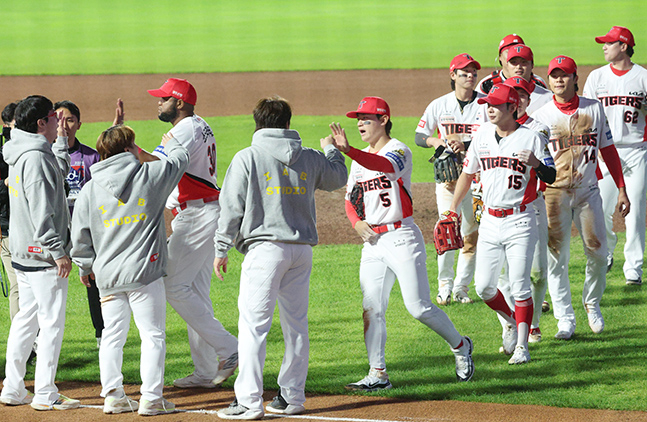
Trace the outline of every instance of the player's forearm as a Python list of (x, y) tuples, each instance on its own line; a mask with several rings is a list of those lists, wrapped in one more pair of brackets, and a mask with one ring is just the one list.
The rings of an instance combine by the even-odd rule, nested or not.
[(346, 214), (353, 228), (354, 228), (357, 222), (361, 221), (361, 220), (355, 211), (355, 210), (351, 202), (347, 200), (345, 200), (345, 208)]
[(625, 183), (622, 171), (622, 164), (616, 149), (615, 145), (611, 145), (600, 149), (600, 152), (615, 183), (618, 188), (625, 187)]
[(387, 158), (374, 154), (369, 153), (352, 147), (350, 149), (346, 154), (352, 159), (365, 168), (373, 171), (377, 171), (385, 173), (395, 173), (392, 163)]
[(556, 176), (556, 170), (554, 167), (550, 167), (540, 162), (538, 167), (535, 170), (539, 179), (548, 184), (554, 183)]
[[(456, 212), (465, 197), (469, 191), (471, 186), (471, 183), (475, 175), (463, 172), (458, 178), (454, 192), (454, 194), (450, 208), (450, 210)], [(440, 213), (446, 210), (439, 210)]]

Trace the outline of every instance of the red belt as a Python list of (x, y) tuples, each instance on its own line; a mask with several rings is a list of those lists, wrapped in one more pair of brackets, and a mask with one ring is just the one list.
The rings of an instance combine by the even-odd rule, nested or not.
[[(205, 204), (208, 203), (217, 201), (219, 198), (219, 194), (217, 194), (217, 195), (205, 198), (190, 201), (193, 203), (197, 203), (199, 201), (200, 201)], [(177, 216), (178, 213), (182, 210), (186, 209), (189, 204), (188, 202), (183, 202), (177, 207), (172, 209), (171, 211), (173, 215), (173, 216)]]
[(488, 208), (488, 213), (493, 216), (496, 217), (500, 218), (505, 217), (511, 215), (517, 210), (520, 212), (522, 212), (526, 210), (526, 206), (525, 205), (521, 205), (521, 206), (517, 208), (503, 209), (496, 209)]
[(397, 222), (376, 226), (371, 226), (371, 228), (375, 233), (380, 234), (397, 229), (402, 227), (402, 223), (401, 221), (397, 221)]

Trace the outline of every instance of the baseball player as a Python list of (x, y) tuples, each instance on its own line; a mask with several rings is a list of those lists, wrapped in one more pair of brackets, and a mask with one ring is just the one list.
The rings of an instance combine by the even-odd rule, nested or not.
[[(625, 260), (623, 271), (628, 285), (642, 285), (642, 269), (645, 251), (647, 176), (647, 138), (646, 126), (647, 80), (647, 70), (631, 61), (635, 44), (632, 33), (627, 28), (615, 26), (604, 36), (595, 38), (596, 42), (603, 44), (604, 56), (609, 65), (595, 70), (590, 73), (585, 84), (583, 96), (600, 100), (603, 106), (623, 168), (628, 197), (632, 205), (631, 210), (625, 219), (626, 231), (626, 241), (624, 249)], [(612, 230), (613, 224), (612, 216), (614, 212), (618, 191), (606, 165), (603, 161), (600, 166), (604, 177), (599, 183), (604, 211), (608, 246), (607, 271), (611, 269), (613, 262), (613, 254), (618, 238)]]
[[(419, 146), (426, 148), (432, 147), (436, 149), (434, 161), (436, 184), (436, 199), (439, 214), (449, 207), (462, 164), (462, 158), (469, 145), (471, 138), (485, 118), (484, 107), (478, 104), (476, 99), (484, 96), (475, 91), (477, 72), (482, 66), (468, 54), (459, 54), (450, 62), (450, 75), (453, 91), (431, 102), (427, 107), (416, 128), (415, 142)], [(467, 196), (459, 209), (463, 219), (462, 232), (464, 245), (459, 254), (455, 282), (454, 278), (454, 250), (450, 251), (438, 256), (438, 291), (437, 302), (442, 305), (450, 304), (452, 297), (456, 303), (474, 303), (468, 295), (468, 287), (474, 272), (474, 258), (478, 233), (478, 227), (473, 214), (471, 196)], [(442, 170), (445, 164), (456, 168), (450, 178), (444, 177), (447, 172)], [(438, 137), (433, 136), (438, 129)]]
[[(163, 279), (167, 258), (166, 234), (163, 214), (166, 198), (176, 186), (189, 162), (189, 151), (166, 133), (161, 142), (168, 157), (140, 165), (134, 132), (129, 126), (111, 126), (98, 137), (97, 145), (102, 161), (93, 165), (94, 178), (87, 183), (76, 198), (72, 229), (73, 248), (71, 253), (74, 263), (79, 266), (81, 282), (87, 285), (92, 274), (97, 276), (96, 280), (101, 297), (101, 307), (106, 324), (100, 348), (99, 358), (102, 389), (101, 396), (105, 398), (103, 411), (108, 414), (139, 411), (140, 415), (156, 415), (175, 412), (175, 406), (162, 397), (164, 381), (166, 303)], [(123, 349), (129, 329), (131, 312), (139, 330), (141, 341), (141, 399), (139, 404), (124, 394), (122, 373)]]
[[(5, 378), (0, 396), (0, 402), (9, 405), (30, 404), (36, 410), (65, 410), (79, 407), (80, 402), (61, 395), (54, 383), (65, 325), (65, 311), (71, 262), (68, 256), (71, 245), (69, 237), (69, 215), (63, 181), (69, 170), (69, 159), (67, 139), (62, 119), (56, 113), (50, 100), (38, 94), (24, 98), (15, 109), (15, 127), (11, 132), (12, 140), (3, 147), (3, 156), (10, 167), (8, 177), (11, 214), (10, 223), (10, 249), (19, 287), (20, 309), (12, 321), (7, 342)], [(34, 396), (25, 389), (24, 380), (27, 358), (40, 328), (35, 373)]]
[[(214, 316), (213, 306), (210, 297), (211, 274), (215, 251), (213, 241), (220, 209), (218, 201), (220, 191), (217, 185), (216, 142), (210, 126), (193, 112), (197, 99), (197, 94), (193, 86), (185, 79), (169, 78), (159, 89), (149, 90), (149, 94), (159, 98), (159, 119), (174, 126), (168, 133), (189, 150), (190, 163), (177, 187), (168, 198), (166, 206), (175, 216), (172, 223), (173, 233), (168, 240), (169, 256), (165, 284), (167, 301), (186, 322), (192, 359), (195, 367), (194, 372), (186, 377), (174, 381), (174, 386), (181, 388), (212, 388), (221, 384), (234, 373), (237, 366), (237, 341)], [(165, 156), (165, 149), (160, 144), (153, 153), (159, 157)]]
[(218, 411), (218, 417), (226, 419), (259, 419), (263, 417), (263, 368), (265, 360), (266, 338), (271, 326), (274, 309), (278, 301), (285, 346), (285, 352), (278, 378), (279, 393), (266, 408), (268, 412), (295, 415), (305, 412), (305, 385), (308, 367), (309, 345), (307, 313), (309, 282), (312, 265), (312, 247), (318, 243), (314, 198), (316, 189), (331, 191), (344, 186), (347, 172), (343, 157), (335, 147), (331, 136), (321, 139), (322, 152), (302, 146), (298, 132), (290, 129), (291, 109), (287, 101), (279, 97), (261, 99), (253, 111), (256, 127), (251, 146), (237, 153), (232, 160), (224, 180), (221, 198), (222, 211), (215, 239), (217, 249), (214, 266), (217, 277), (223, 281), (222, 273), (227, 271), (227, 253), (234, 246), (245, 255), (241, 271), (239, 305), (239, 345), (240, 369), (235, 384), (236, 399), (229, 407)]
[[(499, 64), (503, 68), (500, 70), (496, 70), (479, 82), (476, 89), (483, 94), (487, 94), (493, 85), (504, 82), (507, 78), (515, 75), (513, 66), (509, 66), (507, 65), (509, 58), (509, 47), (520, 44), (525, 45), (523, 40), (518, 34), (511, 34), (504, 37), (499, 44), (499, 54), (498, 58)], [(531, 65), (526, 79), (533, 82), (543, 88), (546, 88), (546, 82), (540, 77), (532, 73), (532, 65)]]
[[(543, 193), (546, 187), (545, 183), (538, 183), (537, 199), (532, 202), (538, 227), (538, 242), (535, 249), (531, 271), (531, 290), (533, 301), (538, 306), (533, 306), (533, 315), (528, 342), (541, 342), (541, 331), (539, 327), (539, 322), (542, 312), (545, 296), (547, 289), (547, 245), (548, 241), (546, 207)], [(507, 78), (504, 84), (515, 88), (519, 96), (519, 102), (517, 122), (537, 132), (545, 143), (548, 142), (550, 130), (547, 126), (529, 116), (527, 110), (534, 87), (532, 83), (520, 76)], [(505, 296), (509, 306), (514, 310), (514, 301), (510, 296), (510, 289), (508, 277), (507, 261), (503, 272), (499, 278), (498, 288)], [(504, 318), (499, 317), (501, 322), (505, 330), (507, 323)]]
[(599, 154), (603, 157), (619, 190), (617, 209), (624, 217), (629, 211), (629, 201), (626, 194), (620, 161), (600, 101), (577, 96), (577, 66), (572, 58), (565, 56), (557, 56), (549, 63), (548, 74), (549, 85), (554, 93), (554, 100), (536, 111), (532, 117), (550, 127), (549, 150), (554, 159), (558, 174), (555, 182), (546, 189), (546, 205), (548, 216), (549, 253), (548, 266), (548, 283), (555, 316), (558, 320), (558, 331), (555, 338), (567, 340), (571, 338), (576, 328), (575, 314), (572, 306), (568, 271), (571, 227), (574, 222), (581, 236), (587, 261), (582, 300), (588, 316), (589, 326), (594, 333), (601, 333), (604, 328), (604, 320), (600, 310), (600, 302), (606, 283), (606, 266), (607, 250), (603, 211), (596, 172)]
[[(450, 210), (455, 213), (468, 191), (475, 174), (480, 171), (483, 191), (484, 210), (479, 229), (478, 252), (476, 260), (475, 285), (477, 293), (489, 307), (505, 318), (508, 324), (503, 346), (506, 353), (514, 352), (508, 364), (522, 364), (531, 361), (527, 345), (533, 313), (530, 274), (533, 255), (538, 236), (535, 214), (532, 205), (537, 196), (537, 177), (549, 184), (554, 181), (555, 173), (550, 156), (539, 134), (516, 121), (520, 95), (509, 85), (499, 84), (493, 86), (488, 95), (477, 101), (488, 104), (487, 110), (490, 123), (483, 124), (473, 139), (464, 162), (463, 172), (458, 180)], [(511, 292), (515, 302), (515, 312), (511, 310), (502, 294), (497, 288), (498, 277), (503, 264), (503, 259), (507, 260)]]
[[(424, 240), (420, 230), (413, 220), (411, 189), (412, 157), (411, 151), (405, 144), (390, 136), (392, 124), (388, 103), (380, 97), (365, 97), (359, 104), (357, 110), (348, 112), (346, 116), (357, 120), (357, 125), (362, 141), (369, 145), (361, 151), (349, 145), (344, 131), (339, 124), (331, 125), (336, 147), (353, 159), (347, 185), (346, 202), (346, 213), (352, 225), (364, 242), (359, 274), (363, 300), (364, 336), (370, 368), (368, 375), (359, 381), (346, 385), (347, 390), (372, 391), (392, 388), (387, 372), (385, 359), (386, 327), (385, 316), (391, 290), (397, 278), (407, 310), (415, 318), (436, 332), (447, 342), (455, 356), (457, 380), (469, 381), (475, 372), (472, 357), (473, 344), (469, 337), (461, 335), (445, 313), (431, 302), (429, 291)], [(361, 192), (361, 200), (357, 199), (357, 191)]]
[[(55, 111), (62, 113), (63, 123), (68, 136), (68, 149), (70, 156), (70, 171), (67, 176), (67, 180), (69, 188), (68, 197), (67, 197), (70, 214), (73, 214), (75, 201), (84, 185), (92, 178), (91, 171), (91, 166), (99, 161), (100, 158), (98, 152), (89, 146), (83, 144), (77, 139), (76, 134), (82, 125), (79, 108), (73, 102), (65, 100), (54, 104)], [(102, 316), (99, 293), (94, 278), (90, 278), (87, 288), (87, 293), (89, 309), (91, 318), (95, 331), (95, 335), (98, 348), (100, 345), (104, 323)]]

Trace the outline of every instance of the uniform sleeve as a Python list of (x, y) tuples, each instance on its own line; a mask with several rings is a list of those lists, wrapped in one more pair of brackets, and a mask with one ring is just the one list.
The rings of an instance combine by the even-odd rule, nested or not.
[(189, 154), (187, 149), (174, 138), (173, 138), (165, 145), (165, 155), (158, 161), (149, 162), (148, 165), (153, 166), (161, 166), (166, 189), (165, 190), (167, 196), (173, 188), (177, 185), (189, 164)]
[(365, 168), (373, 171), (377, 171), (385, 173), (392, 173), (395, 171), (392, 162), (388, 159), (386, 157), (360, 150), (350, 146), (350, 150), (346, 153), (349, 157)]
[(590, 73), (588, 76), (584, 86), (584, 88), (582, 96), (593, 99), (597, 99), (596, 95), (595, 94), (595, 88), (593, 80), (594, 76), (595, 77), (594, 73)]
[(433, 135), (437, 127), (437, 122), (434, 111), (434, 101), (428, 105), (428, 106), (424, 112), (418, 124), (416, 129), (416, 133), (422, 133), (428, 137)]
[(220, 193), (219, 200), (221, 207), (220, 216), (218, 222), (218, 228), (215, 235), (214, 240), (216, 251), (216, 257), (223, 258), (227, 256), (227, 253), (234, 245), (235, 240), (240, 230), (245, 210), (245, 198), (248, 187), (249, 171), (246, 164), (242, 158), (240, 151), (234, 156), (226, 173)]
[(92, 267), (96, 257), (90, 227), (90, 217), (88, 197), (88, 193), (91, 187), (89, 186), (82, 190), (75, 203), (75, 211), (72, 218), (72, 223), (71, 240), (73, 246), (71, 252), (71, 259), (79, 268), (79, 273), (81, 277), (92, 273)]
[(395, 147), (384, 154), (384, 157), (390, 161), (393, 168), (393, 172), (384, 174), (391, 180), (397, 180), (405, 173), (411, 170), (412, 164), (412, 154), (409, 148), (403, 145), (400, 147)]
[[(169, 132), (176, 141), (186, 148), (191, 154), (191, 150), (193, 142), (193, 128), (191, 124), (186, 124), (182, 121), (172, 128)], [(154, 150), (152, 154), (160, 158), (166, 156), (166, 151), (164, 147), (160, 143)], [(190, 119), (190, 117), (187, 117), (183, 120)]]
[(539, 131), (537, 133), (536, 151), (533, 151), (533, 154), (538, 158), (540, 162), (549, 167), (555, 168), (554, 160), (550, 152), (548, 145), (548, 138), (544, 137)]
[(68, 138), (59, 136), (56, 140), (52, 147), (53, 152), (56, 157), (59, 168), (62, 173), (63, 177), (66, 178), (70, 170), (71, 165), (71, 161), (68, 150)]
[(614, 144), (612, 134), (602, 105), (599, 101), (597, 104), (599, 109), (599, 113), (598, 118), (603, 122), (602, 127), (600, 134), (599, 150), (601, 149)]

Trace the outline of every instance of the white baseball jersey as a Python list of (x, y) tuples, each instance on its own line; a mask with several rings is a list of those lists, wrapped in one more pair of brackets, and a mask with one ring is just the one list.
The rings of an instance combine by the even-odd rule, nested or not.
[(553, 97), (552, 92), (545, 88), (537, 84), (533, 84), (534, 89), (530, 96), (530, 102), (525, 112), (530, 115), (537, 110), (547, 103), (552, 101)]
[(536, 132), (543, 138), (546, 143), (550, 140), (550, 128), (546, 125), (539, 121), (531, 117), (526, 113), (523, 119), (518, 119), (517, 122), (523, 125)]
[(554, 101), (547, 104), (534, 113), (532, 117), (549, 126), (550, 130), (549, 150), (554, 160), (557, 171), (557, 178), (551, 186), (561, 188), (576, 188), (596, 185), (598, 180), (596, 172), (599, 149), (612, 145), (613, 141), (606, 119), (602, 105), (599, 101), (579, 96), (579, 104), (576, 110), (568, 114), (559, 109)]
[[(189, 166), (176, 188), (169, 196), (166, 207), (171, 209), (186, 201), (206, 198), (216, 196), (220, 193), (217, 184), (216, 143), (211, 127), (198, 115), (192, 115), (181, 120), (168, 132), (189, 151), (190, 159)], [(153, 151), (154, 155), (165, 155), (164, 147), (160, 145)]]
[(584, 87), (583, 96), (598, 100), (602, 103), (614, 141), (617, 146), (627, 146), (647, 141), (646, 125), (647, 119), (647, 69), (636, 64), (626, 73), (620, 76), (615, 74), (610, 64), (601, 68), (594, 70), (589, 74)]
[(485, 205), (491, 208), (514, 208), (530, 203), (537, 198), (537, 178), (535, 170), (529, 165), (523, 163), (517, 157), (518, 152), (525, 149), (532, 151), (535, 156), (546, 165), (552, 165), (552, 160), (547, 149), (546, 144), (536, 132), (522, 125), (516, 131), (497, 142), (495, 135), (497, 127), (491, 123), (484, 123), (474, 137), (465, 159), (463, 171), (469, 174), (474, 174), (480, 171), (483, 194), (482, 198)]
[(474, 100), (465, 106), (462, 110), (454, 92), (451, 92), (431, 102), (427, 107), (420, 120), (416, 129), (416, 133), (421, 133), (427, 136), (432, 136), (437, 128), (441, 139), (454, 139), (459, 140), (465, 143), (471, 141), (473, 135), (478, 129), (481, 124), (487, 121), (486, 114), (486, 105), (479, 105), (476, 100), (485, 96), (478, 92)]
[[(386, 158), (392, 163), (395, 173), (386, 173), (366, 169), (356, 162), (352, 161), (347, 187), (346, 200), (350, 200), (350, 193), (356, 183), (362, 184), (363, 190), (363, 196), (365, 212), (365, 221), (372, 225), (382, 225), (396, 222), (413, 215), (411, 192), (412, 154), (408, 146), (393, 137), (377, 154)], [(362, 151), (368, 152), (369, 146)]]

